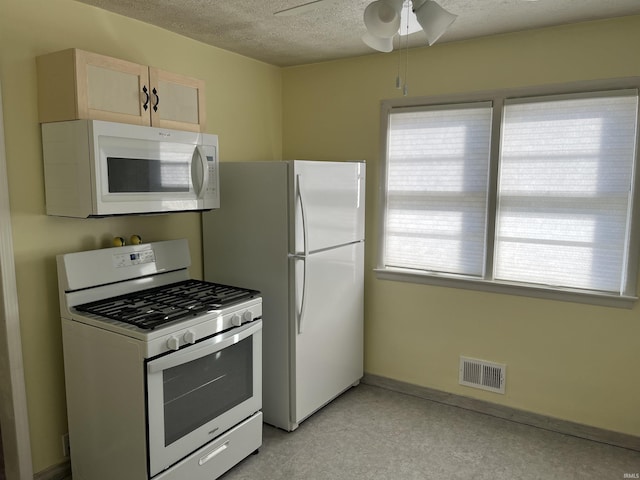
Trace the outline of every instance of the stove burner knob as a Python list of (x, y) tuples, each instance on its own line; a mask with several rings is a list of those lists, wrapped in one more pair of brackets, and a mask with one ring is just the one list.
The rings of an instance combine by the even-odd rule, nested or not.
[(188, 331), (184, 334), (183, 338), (186, 343), (190, 344), (194, 344), (196, 340), (196, 334), (192, 331)]
[(241, 326), (242, 322), (242, 318), (238, 314), (234, 314), (231, 318), (231, 322), (233, 326)]
[(166, 343), (167, 347), (171, 350), (178, 350), (179, 348), (179, 340), (177, 337), (173, 336), (168, 339)]
[(252, 312), (248, 310), (243, 313), (242, 318), (244, 322), (251, 322), (253, 319)]

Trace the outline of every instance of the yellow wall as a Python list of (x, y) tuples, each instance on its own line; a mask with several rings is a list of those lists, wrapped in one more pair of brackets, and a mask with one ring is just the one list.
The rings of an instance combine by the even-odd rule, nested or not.
[[(44, 215), (44, 193), (40, 135), (37, 119), (35, 56), (73, 46), (205, 79), (207, 90), (207, 131), (219, 134), (223, 161), (284, 158), (361, 159), (368, 160), (366, 318), (366, 368), (367, 372), (621, 432), (640, 435), (640, 396), (638, 342), (640, 335), (640, 307), (625, 310), (376, 280), (372, 272), (375, 265), (377, 226), (380, 100), (400, 96), (394, 87), (397, 55), (377, 55), (283, 70), (183, 38), (154, 27), (69, 0), (0, 0), (0, 79), (2, 87), (11, 209), (34, 470), (41, 471), (62, 461), (60, 436), (67, 431), (55, 260), (56, 254), (105, 246), (113, 235), (139, 234), (148, 241), (187, 237), (192, 251), (194, 276), (202, 277), (200, 215), (191, 213), (162, 216), (87, 220), (55, 218)], [(640, 75), (637, 47), (640, 43), (640, 16), (435, 46), (410, 52), (410, 96), (452, 93), (590, 79)], [(501, 396), (457, 386), (458, 356), (462, 354), (508, 364), (507, 395)]]
[(220, 135), (221, 160), (276, 159), (281, 157), (281, 69), (193, 41), (151, 26), (69, 0), (0, 0), (0, 78), (2, 87), (11, 212), (22, 337), (34, 471), (39, 472), (62, 461), (61, 435), (67, 431), (55, 254), (104, 247), (115, 234), (127, 237), (136, 232), (146, 241), (188, 238), (192, 257), (191, 275), (202, 278), (201, 226), (199, 213), (186, 213), (162, 216), (83, 220), (48, 217), (45, 212), (41, 141), (37, 115), (36, 70), (35, 56), (71, 47), (88, 50), (204, 79), (206, 83), (207, 131)]
[[(630, 310), (592, 306), (389, 281), (377, 280), (372, 270), (376, 265), (379, 189), (380, 101), (402, 96), (395, 88), (398, 54), (376, 54), (360, 58), (284, 69), (283, 81), (284, 158), (364, 159), (368, 162), (366, 287), (365, 292), (365, 370), (369, 373), (628, 434), (640, 435), (640, 354), (640, 304)], [(640, 76), (640, 16), (492, 37), (413, 50), (409, 56), (409, 96), (448, 94), (628, 76)], [(507, 383), (505, 396), (458, 386), (458, 362), (461, 355), (507, 364)]]

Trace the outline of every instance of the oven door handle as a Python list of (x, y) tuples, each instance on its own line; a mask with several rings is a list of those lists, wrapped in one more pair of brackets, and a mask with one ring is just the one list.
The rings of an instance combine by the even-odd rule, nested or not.
[(262, 320), (257, 320), (239, 327), (238, 327), (186, 348), (149, 362), (147, 366), (147, 370), (150, 375), (218, 352), (247, 338), (259, 331), (262, 327)]

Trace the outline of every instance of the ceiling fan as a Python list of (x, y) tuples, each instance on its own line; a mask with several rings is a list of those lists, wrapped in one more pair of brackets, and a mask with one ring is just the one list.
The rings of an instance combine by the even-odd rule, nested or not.
[[(429, 47), (434, 44), (456, 19), (457, 15), (450, 13), (442, 7), (434, 0), (373, 0), (364, 10), (363, 18), (367, 31), (362, 37), (363, 42), (370, 47), (381, 52), (391, 52), (393, 48), (393, 41), (396, 36), (405, 36), (405, 40), (411, 34), (422, 29), (426, 35)], [(315, 0), (276, 12), (275, 16), (284, 16), (297, 15), (336, 3), (340, 0)], [(401, 78), (399, 66), (396, 82), (396, 88), (402, 88), (403, 94), (407, 96), (407, 71), (408, 55), (405, 55), (404, 85)], [(405, 44), (408, 50), (408, 39)]]
[[(393, 38), (397, 35), (408, 35), (421, 29), (426, 33), (428, 46), (434, 44), (457, 17), (443, 8), (435, 0), (373, 0), (365, 9), (363, 18), (368, 31), (362, 38), (365, 44), (376, 50), (383, 52), (389, 52), (393, 50)], [(275, 12), (274, 16), (289, 16), (298, 15), (336, 3), (340, 0), (313, 0), (302, 4)]]

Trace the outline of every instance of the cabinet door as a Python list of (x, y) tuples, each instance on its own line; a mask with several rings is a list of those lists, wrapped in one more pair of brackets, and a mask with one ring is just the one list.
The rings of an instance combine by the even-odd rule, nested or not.
[(153, 126), (200, 132), (204, 130), (205, 116), (204, 81), (150, 67), (149, 72), (151, 88), (151, 122)]
[(144, 91), (149, 89), (148, 67), (130, 62), (84, 51), (76, 50), (76, 61), (78, 117), (144, 125), (150, 125), (149, 108), (150, 104)]

